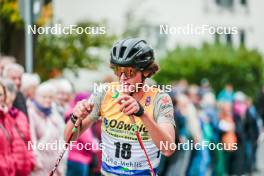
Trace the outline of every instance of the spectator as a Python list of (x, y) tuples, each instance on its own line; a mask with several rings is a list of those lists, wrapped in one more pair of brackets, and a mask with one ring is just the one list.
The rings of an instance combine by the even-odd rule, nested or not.
[(188, 90), (188, 96), (193, 105), (197, 108), (199, 108), (200, 99), (199, 92), (199, 87), (196, 85), (191, 85)]
[(173, 88), (173, 91), (176, 93), (186, 93), (186, 92), (188, 88), (188, 82), (184, 79), (181, 80), (180, 79), (178, 83), (175, 82), (175, 84)]
[(4, 76), (2, 75), (3, 73), (4, 67), (9, 64), (14, 63), (15, 63), (16, 59), (14, 57), (10, 56), (0, 56), (0, 77)]
[(211, 89), (210, 83), (208, 79), (204, 78), (205, 79), (202, 79), (200, 84), (201, 84), (199, 91), (199, 95), (202, 96), (206, 93), (211, 92), (212, 92), (212, 87)]
[(18, 108), (13, 107), (13, 101), (15, 100), (16, 92), (16, 87), (12, 81), (8, 80), (3, 80), (3, 82), (6, 88), (6, 93), (7, 97), (6, 100), (6, 104), (8, 108), (8, 112), (11, 117), (13, 118), (12, 133), (13, 138), (12, 139), (12, 150), (13, 158), (15, 162), (16, 176), (29, 176), (34, 167), (35, 161), (34, 162), (34, 157), (32, 152), (33, 151), (28, 149), (28, 145), (31, 141), (30, 136), (29, 124), (27, 118), (24, 113), (17, 109)]
[(24, 73), (22, 77), (21, 90), (21, 91), (25, 97), (26, 98), (30, 100), (33, 100), (35, 95), (35, 92), (37, 87), (40, 83), (40, 78), (38, 74)]
[[(213, 136), (213, 132), (211, 120), (212, 120), (209, 116), (209, 112), (212, 112), (212, 108), (214, 103), (214, 99), (207, 93), (208, 94), (201, 102), (201, 94), (199, 94), (199, 87), (193, 86), (191, 86), (188, 92), (189, 97), (191, 98), (192, 102), (196, 104), (196, 117), (198, 121), (197, 123), (197, 127), (199, 128), (201, 132), (199, 141), (195, 141), (195, 143), (205, 143), (212, 142)], [(211, 159), (209, 151), (210, 150), (206, 147), (205, 147), (201, 150), (194, 148), (195, 149), (191, 151), (191, 156), (186, 175), (190, 176), (195, 175), (201, 176), (205, 175), (208, 171), (209, 166)]]
[(246, 135), (246, 164), (248, 173), (252, 175), (253, 171), (257, 169), (256, 164), (256, 155), (258, 144), (257, 142), (260, 134), (260, 129), (258, 125), (259, 117), (255, 107), (252, 102), (252, 99), (248, 97), (246, 101), (247, 105), (246, 116), (245, 123), (245, 127), (244, 127)]
[[(262, 122), (264, 122), (264, 85), (263, 85), (259, 95), (258, 94), (257, 101), (257, 110), (259, 114), (262, 119)], [(264, 123), (263, 124), (264, 126)]]
[(221, 163), (217, 173), (221, 175), (228, 174), (232, 173), (233, 168), (230, 166), (233, 165), (233, 158), (232, 156), (235, 151), (232, 150), (229, 146), (237, 143), (237, 138), (235, 132), (235, 123), (233, 117), (232, 105), (231, 102), (227, 101), (221, 101), (223, 102), (219, 102), (219, 120), (220, 120), (219, 124), (219, 128), (221, 131), (221, 143), (222, 143), (226, 146), (228, 146), (223, 152), (218, 153), (219, 161), (217, 162)]
[[(202, 120), (203, 124), (202, 126), (204, 139), (206, 142), (210, 142), (216, 145), (219, 143), (220, 130), (219, 127), (219, 118), (216, 103), (215, 95), (211, 92), (208, 92), (203, 95), (201, 102)], [(212, 171), (212, 175), (224, 175), (222, 174), (224, 173), (220, 174), (224, 169), (221, 170), (219, 167), (221, 167), (219, 162), (220, 158), (219, 155), (219, 151), (217, 149), (213, 151), (209, 151), (209, 154), (208, 159), (210, 159), (211, 163)], [(208, 167), (208, 165), (205, 166)]]
[(246, 96), (243, 92), (239, 91), (234, 94), (233, 111), (234, 115), (235, 129), (237, 140), (237, 150), (234, 151), (231, 156), (232, 160), (230, 164), (230, 173), (228, 174), (239, 175), (246, 174), (247, 170), (245, 166), (246, 154), (245, 155), (246, 149), (246, 129), (245, 131), (246, 115), (247, 106), (246, 101)]
[(24, 72), (24, 68), (20, 65), (16, 63), (12, 63), (5, 66), (3, 72), (3, 77), (9, 79), (15, 83), (17, 89), (16, 98), (13, 105), (18, 109), (25, 113), (28, 118), (27, 106), (26, 105), (26, 100), (24, 96), (21, 92), (20, 90), (21, 86), (21, 82), (22, 76)]
[(199, 105), (199, 101), (200, 102), (198, 94), (198, 87), (195, 85), (193, 85), (189, 87), (188, 92), (188, 96), (186, 104), (187, 113), (186, 111), (187, 125), (187, 127), (195, 143), (200, 142), (201, 142), (202, 134), (200, 126), (200, 122), (198, 116), (197, 107), (201, 106)]
[[(36, 169), (33, 171), (32, 176), (46, 176), (52, 169), (56, 160), (61, 149), (57, 144), (63, 141), (63, 133), (65, 124), (62, 118), (55, 108), (53, 108), (52, 103), (53, 103), (56, 91), (54, 87), (49, 82), (44, 82), (37, 87), (35, 98), (33, 101), (28, 103), (29, 116), (30, 122), (30, 126), (32, 142), (33, 146), (48, 144), (56, 144), (56, 147), (50, 148), (50, 145), (46, 145), (45, 149), (41, 150), (38, 148), (34, 150), (35, 155), (36, 159)], [(64, 176), (65, 165), (66, 163), (62, 161), (59, 166), (54, 176)]]
[[(188, 90), (188, 95), (189, 101), (187, 105), (187, 116), (186, 114), (187, 120), (187, 124), (188, 130), (189, 130), (192, 137), (193, 143), (196, 144), (202, 142), (202, 132), (200, 119), (198, 114), (200, 105), (199, 89), (200, 88), (196, 85), (191, 85)], [(186, 176), (190, 176), (194, 174), (201, 175), (201, 167), (199, 167), (199, 165), (202, 159), (202, 152), (198, 150), (194, 149), (192, 151), (191, 149), (191, 154), (187, 169)]]
[(232, 102), (233, 100), (233, 88), (232, 84), (226, 84), (224, 89), (219, 93), (217, 97), (218, 101), (227, 101)]
[(0, 81), (0, 175), (3, 176), (15, 176), (15, 163), (12, 156), (12, 134), (11, 130), (12, 126), (12, 119), (7, 112), (8, 112), (8, 109), (5, 102), (6, 100), (6, 91), (4, 86)]
[(66, 111), (69, 107), (73, 97), (73, 88), (71, 84), (68, 80), (64, 79), (55, 79), (57, 80), (52, 80), (52, 82), (56, 88), (56, 94), (55, 98), (56, 102), (56, 107), (59, 113), (60, 113), (63, 117)]
[(217, 111), (215, 95), (211, 92), (206, 92), (202, 98), (201, 103), (201, 108), (202, 110), (208, 118), (208, 123), (209, 121), (211, 128), (212, 126), (213, 134), (212, 139), (211, 137), (212, 142), (218, 142), (219, 138), (219, 125), (218, 127), (219, 122), (218, 111)]

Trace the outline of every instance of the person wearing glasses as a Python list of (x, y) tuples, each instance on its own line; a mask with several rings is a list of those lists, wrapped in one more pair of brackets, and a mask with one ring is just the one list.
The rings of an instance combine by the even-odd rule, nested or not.
[[(78, 135), (90, 127), (93, 122), (101, 118), (102, 122), (102, 162), (101, 171), (103, 175), (151, 175), (157, 175), (160, 158), (160, 153), (166, 156), (172, 155), (175, 148), (171, 147), (175, 140), (175, 124), (173, 116), (173, 107), (172, 102), (168, 94), (154, 87), (151, 87), (146, 84), (146, 78), (150, 78), (158, 71), (159, 67), (154, 61), (154, 54), (153, 50), (146, 41), (138, 38), (131, 38), (122, 40), (114, 44), (111, 51), (110, 65), (119, 81), (107, 84), (107, 90), (104, 89), (100, 92), (93, 93), (89, 100), (83, 100), (77, 103), (73, 110), (71, 118), (66, 127), (64, 135), (66, 139), (70, 134), (73, 127), (77, 120), (81, 120), (81, 124), (74, 136), (75, 141)], [(143, 140), (144, 152), (135, 132), (139, 132), (140, 138)]]

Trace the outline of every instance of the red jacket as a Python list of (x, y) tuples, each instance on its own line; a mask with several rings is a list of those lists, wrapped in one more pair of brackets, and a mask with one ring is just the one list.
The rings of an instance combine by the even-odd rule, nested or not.
[(12, 156), (12, 119), (8, 114), (4, 114), (1, 110), (0, 113), (0, 175), (3, 176), (15, 176), (15, 164), (14, 160)]
[(15, 108), (13, 108), (9, 111), (9, 115), (13, 117), (14, 122), (12, 128), (12, 133), (13, 137), (12, 148), (13, 157), (15, 161), (16, 176), (26, 176), (30, 175), (31, 171), (34, 169), (35, 163), (34, 157), (30, 143), (31, 143), (29, 125), (28, 120), (24, 113)]

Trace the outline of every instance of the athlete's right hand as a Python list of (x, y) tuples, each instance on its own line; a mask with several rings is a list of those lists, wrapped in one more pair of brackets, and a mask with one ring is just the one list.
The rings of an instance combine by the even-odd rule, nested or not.
[(81, 100), (83, 101), (79, 101), (75, 106), (73, 110), (73, 115), (77, 117), (78, 119), (82, 120), (88, 116), (91, 112), (93, 108), (93, 104), (89, 103), (89, 101), (87, 100)]

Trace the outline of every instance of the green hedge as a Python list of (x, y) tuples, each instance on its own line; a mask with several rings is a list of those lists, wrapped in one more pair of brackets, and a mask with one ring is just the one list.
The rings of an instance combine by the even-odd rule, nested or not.
[(254, 50), (249, 50), (243, 47), (238, 48), (234, 48), (228, 45), (224, 46), (219, 44), (211, 45), (205, 43), (201, 48), (190, 48), (192, 47), (183, 48), (179, 47), (168, 53), (166, 57), (160, 59), (160, 64), (161, 70), (154, 78), (158, 83), (167, 84), (175, 80), (186, 79), (191, 83), (199, 84), (201, 79), (207, 78), (216, 92), (220, 91), (226, 83), (232, 83), (237, 90), (241, 90), (254, 97), (258, 92), (260, 87), (263, 82), (263, 60), (261, 54)]

